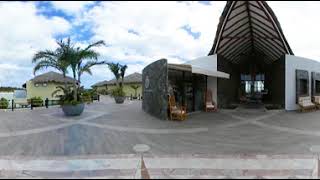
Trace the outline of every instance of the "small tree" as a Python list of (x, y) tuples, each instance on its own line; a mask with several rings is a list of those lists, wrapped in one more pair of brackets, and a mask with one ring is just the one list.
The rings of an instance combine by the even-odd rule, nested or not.
[(135, 93), (135, 97), (137, 97), (137, 89), (141, 86), (137, 85), (132, 85), (130, 86), (133, 90), (134, 88)]
[[(121, 65), (118, 63), (107, 63), (108, 66), (110, 71), (114, 74), (116, 81), (116, 88), (112, 90), (111, 96), (120, 96), (122, 97), (126, 95), (125, 94), (123, 90), (123, 84), (126, 68), (127, 70), (127, 65)], [(120, 80), (121, 78), (121, 82)]]

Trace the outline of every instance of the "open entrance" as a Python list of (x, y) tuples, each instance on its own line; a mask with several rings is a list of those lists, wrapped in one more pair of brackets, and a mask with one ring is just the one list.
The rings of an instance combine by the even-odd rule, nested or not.
[(284, 108), (285, 104), (285, 54), (294, 55), (284, 36), (279, 23), (275, 15), (265, 1), (228, 1), (220, 19), (213, 46), (209, 54), (210, 55), (216, 54), (218, 56), (217, 65), (218, 71), (222, 71), (230, 74), (230, 80), (218, 79), (218, 105), (222, 108), (230, 106), (230, 104), (249, 104), (253, 107), (260, 107), (260, 105), (264, 105), (268, 108), (272, 109), (277, 108)]

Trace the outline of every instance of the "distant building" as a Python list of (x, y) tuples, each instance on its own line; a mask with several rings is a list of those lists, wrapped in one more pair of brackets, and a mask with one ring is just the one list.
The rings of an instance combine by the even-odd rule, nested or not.
[[(134, 73), (124, 77), (123, 88), (126, 95), (127, 96), (135, 96), (135, 90), (131, 87), (134, 85), (139, 86), (136, 93), (137, 96), (142, 95), (142, 86), (141, 88), (142, 80), (142, 74), (138, 73)], [(117, 80), (113, 79), (109, 81), (104, 81), (96, 83), (97, 84), (92, 85), (93, 88), (96, 88), (98, 93), (102, 94), (105, 92), (111, 93), (109, 92), (116, 87), (116, 81)]]
[[(29, 99), (33, 97), (41, 97), (44, 101), (47, 97), (50, 100), (58, 100), (58, 98), (51, 95), (55, 91), (56, 91), (58, 86), (64, 86), (64, 81), (65, 83), (66, 81), (69, 86), (73, 85), (74, 81), (75, 81), (73, 78), (69, 77), (64, 78), (62, 74), (54, 72), (50, 72), (46, 73), (36, 76), (32, 79), (28, 81), (23, 85), (26, 89), (27, 93), (27, 99)], [(62, 93), (60, 93), (56, 95), (61, 95), (64, 93), (60, 92)]]

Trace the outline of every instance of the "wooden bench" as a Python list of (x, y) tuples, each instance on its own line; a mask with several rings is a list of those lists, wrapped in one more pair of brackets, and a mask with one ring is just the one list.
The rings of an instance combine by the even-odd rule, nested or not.
[(312, 104), (311, 97), (309, 96), (305, 97), (301, 97), (297, 98), (299, 99), (298, 105), (299, 104), (301, 112), (304, 112), (310, 110), (316, 110), (317, 106), (313, 103)]

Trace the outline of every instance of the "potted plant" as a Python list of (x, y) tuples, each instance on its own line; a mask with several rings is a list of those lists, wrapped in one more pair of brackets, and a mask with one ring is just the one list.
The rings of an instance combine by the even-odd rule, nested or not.
[(120, 104), (124, 103), (125, 97), (125, 93), (123, 90), (123, 84), (126, 68), (127, 70), (127, 65), (121, 65), (118, 63), (107, 63), (108, 66), (110, 70), (114, 75), (116, 80), (116, 88), (111, 90), (111, 96), (114, 97), (116, 103)]
[(83, 49), (79, 47), (74, 47), (71, 42), (69, 37), (66, 42), (62, 40), (57, 42), (58, 48), (54, 51), (47, 50), (36, 53), (33, 59), (33, 63), (37, 63), (34, 69), (34, 73), (39, 70), (50, 67), (55, 68), (61, 72), (65, 78), (69, 68), (72, 72), (74, 80), (72, 86), (68, 86), (65, 81), (64, 86), (58, 86), (56, 91), (52, 95), (62, 91), (64, 95), (60, 96), (60, 102), (63, 112), (68, 116), (72, 116), (81, 115), (84, 109), (84, 104), (83, 100), (81, 96), (82, 89), (81, 88), (81, 76), (85, 73), (92, 74), (91, 67), (98, 65), (105, 64), (105, 62), (101, 62), (97, 61), (99, 54), (91, 48), (106, 44), (102, 40), (89, 45)]
[(141, 86), (137, 85), (132, 85), (130, 86), (133, 90), (134, 88), (135, 94), (134, 96), (133, 99), (137, 99), (137, 89)]
[(1, 98), (0, 101), (0, 109), (7, 109), (9, 105), (9, 103), (7, 99), (3, 98)]

